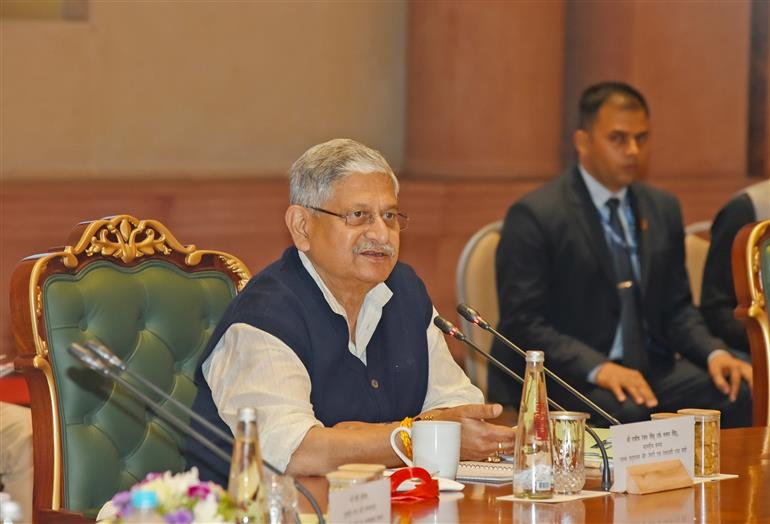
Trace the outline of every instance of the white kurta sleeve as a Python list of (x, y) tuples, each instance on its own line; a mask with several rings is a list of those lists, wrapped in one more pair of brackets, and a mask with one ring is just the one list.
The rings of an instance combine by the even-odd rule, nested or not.
[(310, 428), (323, 425), (315, 416), (310, 400), (311, 380), (302, 362), (292, 349), (275, 336), (252, 326), (240, 323), (231, 325), (226, 331), (202, 366), (203, 374), (212, 391), (212, 396), (220, 416), (235, 433), (238, 409), (244, 407), (256, 407), (260, 444), (263, 459), (284, 472), (293, 453), (299, 446)]
[[(485, 402), (482, 392), (470, 382), (469, 378), (455, 361), (450, 352), (443, 334), (431, 321), (427, 331), (427, 336), (429, 356), (429, 365), (428, 388), (422, 411), (433, 409), (451, 407), (464, 404), (475, 404)], [(438, 314), (434, 307), (433, 312), (434, 319)]]

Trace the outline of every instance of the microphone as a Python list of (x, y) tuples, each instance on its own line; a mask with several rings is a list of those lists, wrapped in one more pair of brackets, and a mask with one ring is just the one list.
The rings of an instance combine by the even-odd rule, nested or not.
[[(437, 315), (434, 319), (434, 324), (444, 333), (462, 342), (482, 356), (496, 367), (523, 385), (524, 381), (521, 377), (499, 361), (484, 351), (468, 339), (459, 329), (446, 319)], [(604, 491), (609, 491), (611, 486), (609, 460), (604, 443), (595, 432), (593, 429), (586, 425), (586, 430), (596, 442), (602, 456), (602, 474), (601, 489)], [(546, 398), (550, 406), (560, 411), (568, 411), (549, 397)]]
[[(184, 434), (192, 438), (228, 464), (232, 458), (199, 432), (194, 429), (164, 407), (150, 398), (113, 370), (111, 367), (123, 371), (172, 403), (185, 413), (203, 424), (206, 428), (211, 430), (232, 446), (234, 441), (232, 437), (214, 426), (187, 407), (150, 382), (129, 370), (123, 361), (105, 346), (94, 341), (85, 342), (89, 349), (77, 343), (72, 343), (68, 348), (69, 353), (87, 367), (123, 385), (127, 390)], [(319, 524), (324, 524), (323, 512), (315, 499), (302, 484), (294, 480), (295, 487), (308, 500), (316, 514)], [(263, 460), (262, 465), (276, 475), (281, 475), (280, 470), (268, 462)]]
[[(89, 340), (83, 344), (103, 362), (119, 371), (124, 372), (166, 400), (170, 402), (186, 414), (227, 443), (232, 445), (234, 441), (231, 435), (223, 431), (176, 399), (140, 375), (130, 370), (123, 360), (112, 352), (109, 348), (95, 340)], [(268, 464), (264, 465), (274, 473), (281, 474)]]
[[(69, 353), (87, 367), (119, 383), (146, 405), (150, 407), (179, 430), (189, 435), (223, 460), (229, 463), (230, 459), (229, 455), (217, 447), (207, 438), (195, 430), (187, 426), (183, 421), (160, 405), (155, 402), (133, 385), (111, 369), (107, 364), (83, 346), (77, 343), (72, 343), (68, 348)], [(267, 468), (272, 470), (272, 465)]]
[[(526, 358), (526, 352), (501, 334), (495, 329), (485, 320), (481, 316), (477, 311), (465, 304), (462, 303), (457, 306), (458, 313), (464, 318), (470, 322), (489, 332), (496, 338), (515, 351), (524, 358)], [(564, 388), (585, 405), (601, 416), (612, 425), (619, 425), (620, 421), (608, 413), (594, 402), (581, 393), (546, 367), (544, 365), (544, 370), (547, 375)]]
[[(475, 351), (485, 359), (503, 372), (523, 385), (524, 381), (521, 377), (506, 366), (473, 343), (455, 326), (449, 320), (437, 315), (434, 319), (434, 324), (444, 333), (462, 342)], [(549, 398), (548, 401), (551, 406), (560, 411), (567, 411), (561, 406)]]

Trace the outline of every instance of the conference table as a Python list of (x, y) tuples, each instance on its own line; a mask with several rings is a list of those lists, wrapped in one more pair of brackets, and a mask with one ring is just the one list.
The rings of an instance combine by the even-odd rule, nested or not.
[[(440, 500), (408, 504), (392, 504), (391, 522), (400, 524), (413, 523), (500, 523), (504, 522), (545, 523), (613, 522), (618, 523), (733, 523), (770, 522), (770, 427), (756, 427), (725, 430), (721, 432), (721, 473), (738, 474), (739, 478), (698, 484), (695, 487), (643, 495), (611, 494), (607, 496), (554, 504), (543, 503), (498, 501), (497, 497), (511, 494), (511, 485), (467, 484), (462, 493), (442, 493)], [(326, 510), (328, 486), (324, 478), (302, 478), (303, 483)], [(598, 477), (588, 479), (585, 489), (598, 490), (599, 481)], [(303, 514), (312, 511), (306, 500), (300, 500), (300, 507)]]

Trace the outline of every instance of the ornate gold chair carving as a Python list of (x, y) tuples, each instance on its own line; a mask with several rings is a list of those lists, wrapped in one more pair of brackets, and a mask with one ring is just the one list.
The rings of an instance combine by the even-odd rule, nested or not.
[(128, 487), (151, 471), (180, 470), (186, 467), (181, 450), (185, 440), (173, 428), (106, 379), (79, 365), (66, 351), (69, 344), (95, 338), (107, 345), (135, 370), (189, 406), (195, 397), (193, 377), (199, 354), (230, 300), (250, 279), (249, 271), (240, 260), (224, 252), (197, 249), (195, 245), (182, 245), (161, 222), (121, 215), (79, 224), (72, 232), (69, 245), (23, 259), (14, 270), (11, 286), (11, 315), (16, 346), (15, 367), (24, 374), (30, 389), (34, 430), (35, 487), (33, 501), (36, 522), (76, 522), (92, 516), (113, 493)]
[(753, 370), (753, 426), (766, 426), (770, 420), (770, 322), (768, 315), (768, 302), (770, 298), (770, 220), (746, 225), (739, 232), (733, 244), (732, 255), (733, 275), (737, 301), (736, 316), (746, 327), (749, 340)]

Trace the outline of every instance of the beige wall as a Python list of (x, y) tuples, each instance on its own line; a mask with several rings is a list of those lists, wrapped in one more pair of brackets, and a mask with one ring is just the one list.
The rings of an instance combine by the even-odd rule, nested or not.
[(309, 145), (336, 136), (352, 136), (381, 149), (397, 168), (403, 157), (405, 87), (406, 5), (402, 2), (93, 2), (88, 22), (52, 22), (5, 20), (0, 24), (0, 177), (7, 180), (30, 177), (188, 175), (229, 176), (285, 173), (290, 162)]

